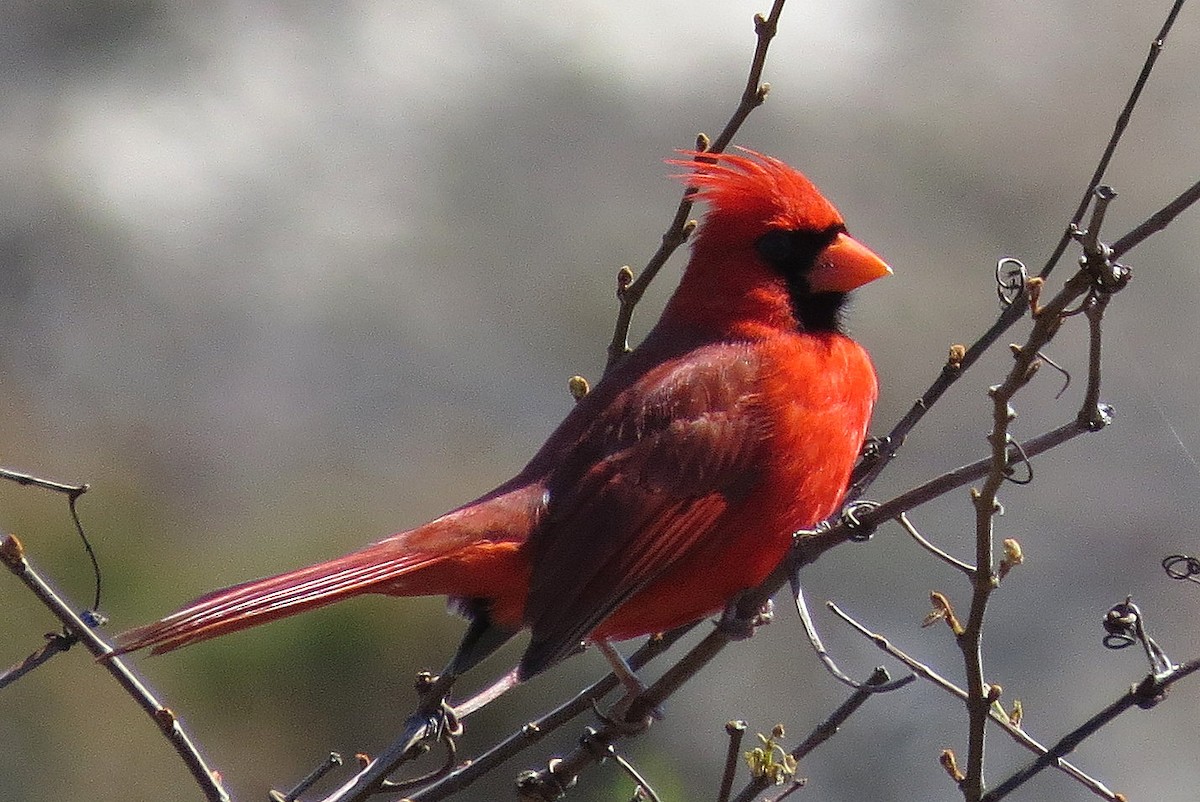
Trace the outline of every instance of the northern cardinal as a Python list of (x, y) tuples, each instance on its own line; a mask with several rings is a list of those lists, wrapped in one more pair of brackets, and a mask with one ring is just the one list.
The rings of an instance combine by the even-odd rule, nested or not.
[(841, 314), (849, 292), (892, 271), (879, 257), (848, 235), (841, 215), (808, 179), (780, 161), (748, 150), (738, 154), (692, 154), (684, 178), (711, 207), (693, 238), (691, 257), (673, 297), (646, 339), (582, 399), (521, 472), (495, 490), (423, 525), (320, 564), (209, 593), (162, 620), (122, 634), (117, 641), (122, 652), (152, 645), (157, 653), (371, 592), (399, 596), (444, 595), (472, 622), (448, 672), (464, 672), (523, 628), (532, 634), (516, 673), (523, 680), (554, 665), (586, 641), (599, 643), (664, 631), (717, 612), (741, 592), (762, 582), (788, 552), (794, 531), (810, 527), (838, 509), (863, 440), (878, 391), (875, 370), (865, 350), (841, 331)]

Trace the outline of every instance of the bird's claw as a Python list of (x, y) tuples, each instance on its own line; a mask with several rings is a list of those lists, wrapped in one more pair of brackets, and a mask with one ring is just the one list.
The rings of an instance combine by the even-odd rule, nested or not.
[(717, 624), (718, 628), (729, 635), (733, 640), (743, 640), (751, 637), (758, 628), (767, 624), (773, 620), (773, 601), (768, 599), (752, 614), (748, 617), (740, 614), (738, 603), (733, 603), (727, 606)]
[(655, 720), (662, 720), (665, 716), (660, 706), (653, 707), (637, 718), (629, 718), (630, 711), (641, 694), (630, 692), (625, 695), (606, 711), (602, 711), (593, 703), (594, 712), (598, 719), (607, 726), (618, 730), (622, 735), (631, 736), (639, 734), (647, 730)]

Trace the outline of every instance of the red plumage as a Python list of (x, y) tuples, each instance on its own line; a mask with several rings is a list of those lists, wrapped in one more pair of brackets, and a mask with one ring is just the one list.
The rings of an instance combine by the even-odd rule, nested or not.
[(812, 526), (838, 509), (866, 431), (877, 392), (875, 372), (865, 351), (840, 331), (837, 321), (845, 293), (890, 271), (879, 258), (847, 235), (840, 214), (803, 175), (775, 159), (749, 152), (703, 156), (685, 177), (711, 207), (696, 235), (685, 274), (658, 323), (639, 346), (580, 401), (524, 469), (500, 488), (433, 521), (325, 563), (209, 593), (169, 617), (120, 636), (122, 651), (152, 646), (159, 652), (362, 594), (450, 595), (475, 621), (450, 671), (463, 671), (518, 630), (532, 630), (519, 672), (525, 678), (555, 664), (585, 640), (620, 639), (669, 629), (720, 610), (736, 593), (759, 584), (787, 553), (793, 531)]

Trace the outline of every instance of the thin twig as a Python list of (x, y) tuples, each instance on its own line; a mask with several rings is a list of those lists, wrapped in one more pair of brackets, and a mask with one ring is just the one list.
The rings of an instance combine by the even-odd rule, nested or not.
[[(827, 526), (799, 533), (791, 557), (801, 566), (811, 563), (827, 550), (852, 538), (856, 531), (868, 531), (912, 509), (986, 476), (991, 465), (992, 458), (988, 457), (946, 472), (867, 511), (857, 515), (858, 523), (853, 525), (843, 518), (836, 518)], [(1095, 430), (1074, 420), (1021, 443), (1021, 450), (1029, 459), (1055, 448), (1074, 438)], [(1111, 409), (1104, 407), (1110, 421), (1112, 416)]]
[(1088, 381), (1078, 419), (1084, 425), (1091, 427), (1104, 425), (1104, 411), (1099, 402), (1102, 371), (1102, 320), (1104, 312), (1111, 297), (1109, 293), (1095, 293), (1090, 302), (1085, 305), (1084, 310), (1089, 326), (1089, 356)]
[(614, 751), (609, 756), (635, 783), (640, 790), (649, 798), (651, 802), (661, 802), (660, 798), (652, 786), (630, 762), (619, 754)]
[(969, 577), (973, 575), (975, 571), (974, 567), (954, 557), (938, 547), (921, 535), (909, 520), (904, 512), (895, 519), (914, 541), (930, 553), (947, 564), (959, 570)]
[(41, 648), (32, 653), (22, 661), (0, 674), (0, 689), (6, 687), (42, 665), (58, 654), (64, 653), (77, 642), (77, 638), (69, 634), (65, 634), (61, 633), (48, 633), (45, 637), (46, 642)]
[[(852, 715), (869, 699), (876, 694), (879, 687), (889, 684), (889, 676), (885, 668), (879, 667), (872, 672), (871, 676), (823, 721), (815, 727), (805, 739), (789, 753), (797, 762), (801, 760), (822, 744), (834, 736), (845, 722)], [(751, 779), (732, 802), (749, 802), (770, 785), (771, 781), (766, 777), (756, 777)]]
[[(862, 690), (868, 686), (853, 679), (840, 669), (823, 644), (809, 611), (798, 572), (793, 572), (790, 578), (792, 593), (796, 609), (812, 649), (828, 672), (838, 681), (856, 690)], [(876, 693), (892, 691), (913, 681), (914, 677), (909, 675), (887, 683), (870, 685), (869, 692)]]
[(1088, 737), (1098, 731), (1122, 713), (1133, 707), (1146, 709), (1155, 705), (1173, 684), (1200, 669), (1200, 658), (1175, 667), (1164, 674), (1150, 674), (1138, 684), (1134, 685), (1123, 695), (1080, 726), (1066, 735), (1030, 764), (1014, 774), (982, 797), (981, 802), (996, 802), (1027, 782), (1037, 774), (1071, 752)]
[(1142, 223), (1112, 244), (1113, 258), (1119, 258), (1152, 235), (1165, 228), (1181, 213), (1200, 200), (1200, 180), (1192, 185), (1173, 200)]
[[(603, 678), (579, 693), (567, 702), (533, 722), (527, 724), (504, 740), (472, 760), (462, 764), (437, 782), (408, 797), (409, 802), (438, 802), (467, 787), (496, 767), (530, 746), (534, 745), (571, 720), (594, 709), (594, 704), (619, 686), (621, 682), (610, 672)], [(668, 649), (695, 626), (690, 625), (672, 631), (659, 638), (652, 639), (627, 659), (631, 667), (637, 670)]]
[(70, 484), (38, 477), (33, 475), (8, 469), (0, 468), (0, 479), (5, 479), (24, 486), (31, 486), (67, 495), (69, 511), (75, 529), (83, 544), (90, 561), (94, 578), (94, 589), (93, 602), (90, 609), (98, 614), (101, 596), (101, 572), (96, 554), (83, 526), (77, 510), (77, 501), (91, 488), (87, 483), (77, 484)]
[[(890, 642), (886, 637), (871, 631), (841, 609), (834, 602), (827, 602), (827, 607), (835, 614), (857, 631), (869, 639), (879, 648), (901, 662), (916, 674), (963, 701), (969, 697), (967, 692), (923, 663), (917, 660)], [(1027, 749), (1040, 755), (1046, 754), (1048, 750), (1023, 730), (1012, 724), (1007, 715), (994, 704), (989, 710), (989, 718), (1016, 742)], [(1064, 759), (1059, 759), (1054, 766), (1078, 781), (1096, 795), (1113, 802), (1117, 802), (1120, 798), (1103, 784)]]
[(1162, 26), (1149, 47), (1149, 51), (1133, 87), (1115, 123), (1114, 128), (1070, 222), (1063, 233), (1039, 275), (1044, 278), (1048, 276), (1060, 259), (1071, 241), (1092, 199), (1093, 194), (1102, 181), (1118, 145), (1129, 123), (1134, 110), (1159, 56), (1165, 48), (1166, 39), (1185, 0), (1175, 0)]
[[(627, 267), (618, 272), (618, 296), (619, 304), (615, 329), (607, 351), (606, 374), (629, 352), (628, 337), (634, 309), (653, 280), (672, 254), (684, 243), (696, 225), (689, 218), (693, 205), (694, 188), (687, 187), (658, 248), (635, 279)], [(756, 46), (744, 91), (737, 107), (716, 140), (710, 142), (703, 134), (697, 140), (697, 150), (713, 153), (723, 152), (750, 113), (764, 102), (770, 85), (760, 83), (769, 46), (775, 34), (785, 0), (774, 0), (768, 16), (755, 15)]]
[(741, 745), (747, 728), (746, 721), (728, 721), (725, 728), (729, 738), (727, 748), (726, 759), (717, 796), (717, 802), (728, 802), (741, 756)]
[[(864, 461), (855, 472), (847, 498), (854, 499), (862, 496), (900, 449), (906, 438), (943, 394), (990, 348), (1003, 333), (1024, 316), (1025, 310), (1022, 304), (1014, 302), (1006, 307), (992, 326), (962, 354), (961, 359), (946, 364), (928, 388), (881, 442), (885, 445), (878, 449), (871, 460)], [(1184, 0), (1175, 0), (1160, 30), (1152, 42), (1144, 64), (1124, 105), (1098, 163), (1082, 194), (1081, 201), (1038, 276), (1045, 278), (1052, 272), (1070, 243), (1127, 127), (1132, 114), (1177, 17)], [(1166, 226), (1176, 215), (1196, 201), (1200, 194), (1199, 181), (1169, 205), (1113, 245), (1114, 258), (1118, 258), (1151, 234)]]
[(27, 561), (20, 541), (14, 535), (7, 535), (0, 542), (0, 559), (38, 598), (62, 623), (70, 633), (77, 637), (151, 718), (178, 753), (209, 802), (229, 802), (230, 798), (214, 772), (206, 763), (172, 711), (161, 704), (123, 660), (115, 655), (111, 646), (103, 640), (64, 602)]
[(289, 791), (285, 793), (271, 791), (268, 795), (273, 802), (295, 802), (299, 797), (331, 771), (344, 763), (340, 754), (336, 752), (330, 752), (323, 762), (316, 767)]
[(4, 468), (0, 468), (0, 479), (5, 479), (23, 486), (32, 486), (65, 494), (71, 497), (77, 497), (89, 491), (89, 484), (69, 484), (42, 478), (33, 475)]

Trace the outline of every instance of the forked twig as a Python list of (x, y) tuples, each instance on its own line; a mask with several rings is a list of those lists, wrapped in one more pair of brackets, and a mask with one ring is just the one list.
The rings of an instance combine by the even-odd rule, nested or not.
[[(832, 602), (827, 602), (828, 608), (850, 626), (873, 642), (876, 646), (902, 663), (916, 674), (965, 702), (968, 697), (968, 692), (891, 643), (889, 639), (868, 629)], [(1027, 749), (1044, 756), (1049, 751), (1023, 730), (1013, 724), (1009, 717), (995, 704), (989, 708), (989, 718), (1003, 730), (1015, 741)], [(1101, 782), (1087, 774), (1064, 759), (1058, 759), (1053, 765), (1082, 784), (1096, 795), (1113, 802), (1118, 802), (1121, 798)]]
[[(888, 686), (895, 685), (889, 678), (888, 672), (883, 667), (877, 667), (866, 681), (858, 685), (848, 698), (823, 721), (815, 727), (799, 745), (788, 753), (797, 763), (836, 734), (844, 723), (869, 699)], [(749, 802), (768, 787), (770, 781), (765, 777), (754, 777), (732, 802)], [(914, 677), (910, 674), (904, 682), (911, 681)]]
[(29, 563), (25, 556), (24, 548), (15, 536), (7, 535), (0, 542), (0, 559), (13, 574), (18, 577), (59, 620), (69, 632), (87, 648), (152, 719), (179, 755), (210, 802), (229, 802), (230, 798), (214, 771), (206, 763), (172, 711), (161, 704), (121, 658), (115, 656), (110, 645), (104, 641), (58, 595)]

